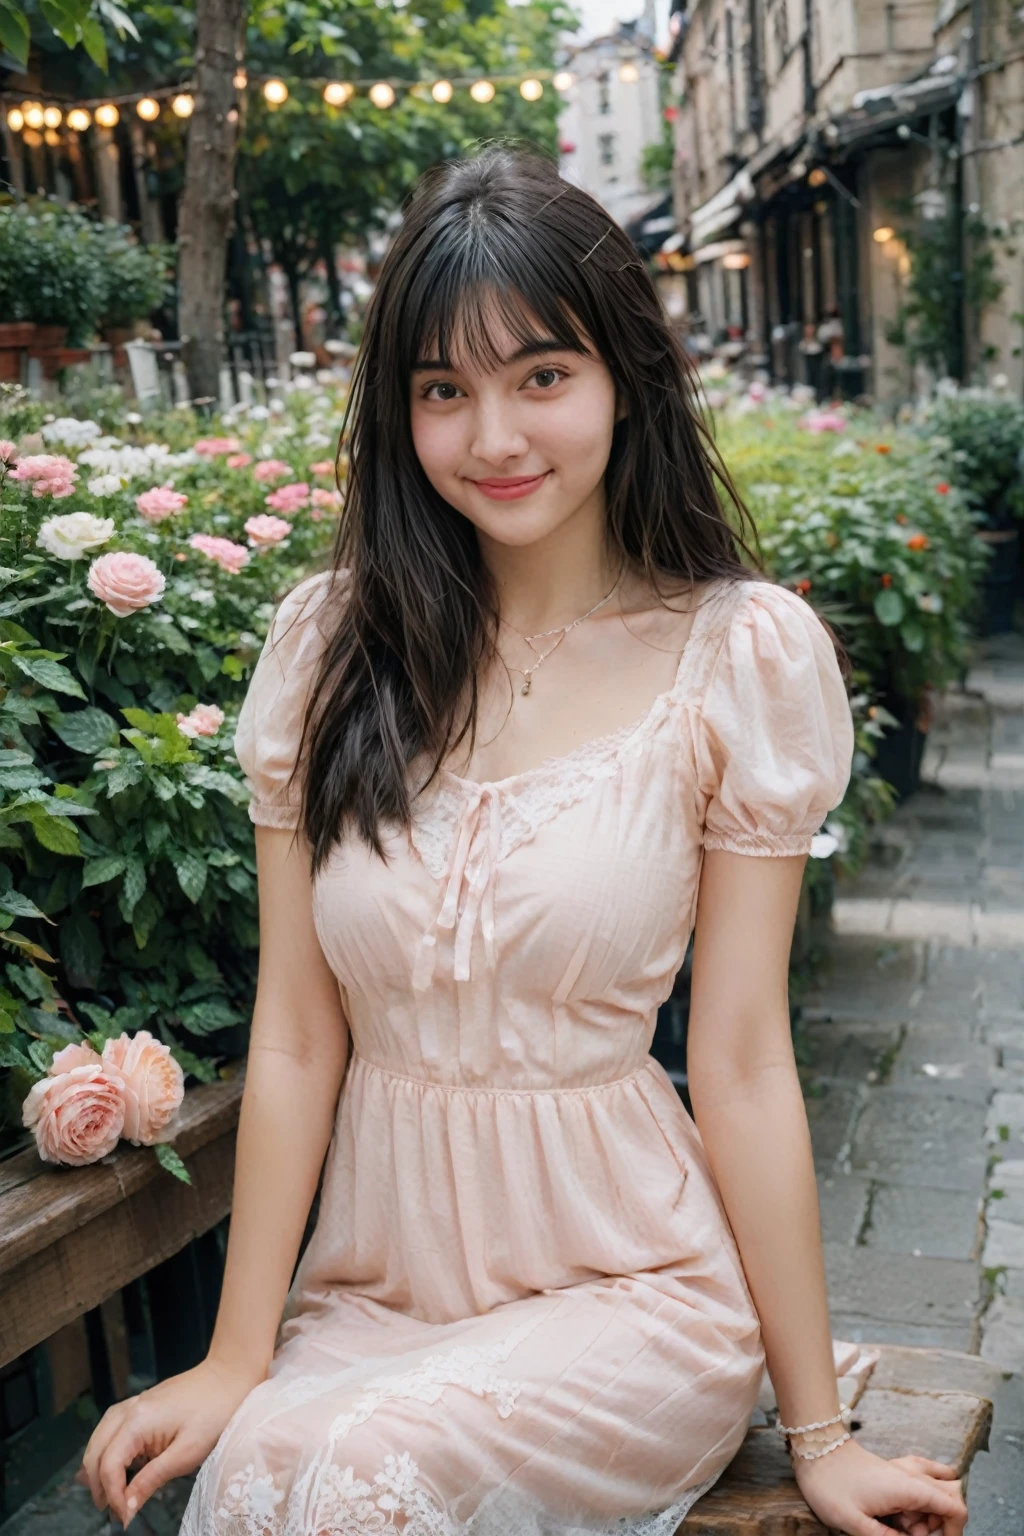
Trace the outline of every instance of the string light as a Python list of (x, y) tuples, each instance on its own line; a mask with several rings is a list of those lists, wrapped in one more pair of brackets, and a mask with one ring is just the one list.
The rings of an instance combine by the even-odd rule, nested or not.
[(270, 106), (275, 107), (281, 105), (288, 99), (289, 93), (287, 85), (281, 79), (273, 78), (266, 81), (263, 88), (263, 92), (265, 99)]
[(238, 69), (233, 77), (232, 83), (235, 89), (239, 91), (246, 89), (248, 82), (248, 77), (245, 69)]
[(495, 96), (495, 86), (488, 80), (482, 79), (474, 82), (470, 87), (470, 94), (473, 100), (481, 104), (489, 103)]
[(137, 114), (144, 121), (150, 122), (156, 120), (160, 112), (159, 104), (154, 98), (144, 97), (136, 105)]
[(386, 82), (377, 82), (370, 88), (368, 95), (371, 102), (377, 107), (381, 109), (389, 108), (395, 101), (395, 90)]
[(354, 94), (354, 87), (346, 82), (329, 82), (325, 87), (323, 93), (323, 99), (329, 105), (336, 107), (344, 106)]
[(883, 226), (874, 229), (873, 234), (873, 238), (876, 243), (884, 244), (893, 239), (894, 231), (891, 227)]
[(54, 148), (58, 147), (61, 141), (59, 133), (55, 129), (47, 128), (43, 135), (45, 142), (49, 147)]
[(555, 89), (560, 92), (568, 91), (574, 83), (574, 77), (570, 71), (560, 71), (554, 75), (552, 83)]
[(95, 122), (105, 128), (114, 128), (120, 120), (120, 114), (117, 106), (112, 103), (105, 103), (97, 108), (95, 114)]
[(25, 125), (24, 113), (19, 108), (13, 108), (8, 111), (6, 119), (8, 127), (14, 132), (21, 132)]
[(195, 105), (193, 95), (186, 93), (181, 93), (173, 98), (171, 105), (172, 112), (181, 119), (188, 119), (193, 113)]
[(90, 114), (84, 108), (74, 108), (67, 115), (67, 126), (74, 132), (86, 132), (91, 124)]
[(24, 143), (31, 149), (39, 148), (43, 143), (43, 136), (37, 131), (30, 128), (26, 128), (23, 135)]
[(447, 80), (441, 80), (434, 83), (431, 89), (431, 94), (434, 100), (441, 104), (445, 104), (451, 101), (453, 94), (453, 85)]
[(543, 94), (543, 86), (541, 82), (534, 78), (527, 78), (519, 86), (521, 96), (528, 102), (533, 102), (539, 100)]
[(25, 102), (22, 109), (25, 123), (30, 129), (38, 130), (44, 127), (45, 119), (44, 112), (41, 104), (33, 102)]
[(59, 127), (62, 121), (63, 115), (60, 109), (54, 106), (50, 106), (44, 109), (43, 116), (44, 123), (47, 129), (53, 130)]
[(630, 61), (626, 61), (620, 67), (618, 74), (621, 82), (630, 84), (638, 82), (639, 78), (639, 70), (636, 64)]

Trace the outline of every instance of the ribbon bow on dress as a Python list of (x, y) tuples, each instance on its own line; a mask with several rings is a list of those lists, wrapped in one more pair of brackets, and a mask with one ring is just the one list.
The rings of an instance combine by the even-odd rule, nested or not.
[(493, 968), (495, 960), (494, 886), (501, 842), (501, 817), (498, 791), (493, 785), (475, 784), (469, 787), (460, 818), (444, 896), (436, 921), (421, 939), (414, 967), (413, 988), (425, 991), (433, 979), (437, 949), (437, 930), (455, 930), (453, 977), (457, 981), (469, 981), (471, 955), (474, 937), (478, 924), (482, 935), (488, 964)]

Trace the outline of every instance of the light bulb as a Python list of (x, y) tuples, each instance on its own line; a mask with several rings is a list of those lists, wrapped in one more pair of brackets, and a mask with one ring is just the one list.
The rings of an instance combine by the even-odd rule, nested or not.
[(24, 115), (20, 109), (13, 108), (8, 111), (6, 119), (8, 127), (14, 132), (19, 132), (25, 127), (25, 122)]
[(886, 226), (882, 226), (874, 229), (873, 234), (873, 238), (876, 243), (884, 244), (891, 240), (894, 235), (894, 230), (890, 227)]
[(23, 141), (29, 148), (34, 149), (40, 147), (43, 143), (43, 137), (41, 133), (33, 129), (26, 127), (23, 134)]
[(636, 83), (639, 79), (639, 70), (636, 64), (630, 61), (626, 61), (620, 66), (618, 74), (621, 82), (626, 83)]
[(44, 109), (43, 116), (45, 126), (50, 129), (55, 129), (59, 127), (63, 119), (63, 115), (60, 109), (54, 106), (50, 106)]
[(574, 77), (570, 71), (560, 71), (553, 76), (553, 87), (560, 92), (564, 92), (570, 89), (574, 83)]
[(23, 104), (24, 123), (30, 128), (38, 130), (44, 127), (45, 119), (43, 108), (40, 103), (31, 102)]
[(68, 128), (75, 132), (85, 132), (90, 127), (91, 121), (90, 114), (83, 108), (74, 108), (68, 113), (67, 122)]
[(354, 93), (354, 87), (346, 82), (330, 82), (324, 87), (323, 98), (328, 105), (340, 107), (345, 105)]
[(47, 128), (44, 132), (43, 136), (46, 144), (51, 148), (55, 148), (59, 146), (61, 142), (60, 134), (55, 129)]
[(238, 69), (234, 75), (232, 83), (234, 88), (239, 91), (244, 90), (247, 85), (247, 72), (243, 69)]
[(434, 83), (431, 89), (431, 94), (434, 100), (441, 104), (447, 103), (452, 99), (453, 93), (453, 85), (447, 80), (441, 80)]
[(386, 82), (378, 82), (371, 87), (368, 93), (370, 101), (377, 107), (381, 109), (389, 108), (395, 102), (395, 90)]
[(143, 120), (149, 122), (156, 120), (160, 112), (160, 105), (154, 98), (144, 97), (137, 102), (136, 109), (138, 116)]
[(489, 103), (495, 96), (495, 86), (488, 80), (482, 79), (474, 82), (470, 88), (470, 94), (473, 100), (481, 104)]
[(266, 81), (263, 88), (263, 92), (265, 99), (270, 106), (277, 106), (283, 104), (288, 98), (289, 93), (287, 85), (281, 79), (273, 78)]
[(95, 120), (101, 127), (112, 128), (116, 126), (121, 118), (117, 106), (112, 103), (105, 103), (96, 109)]
[(527, 101), (531, 102), (539, 100), (543, 94), (543, 85), (537, 78), (527, 78), (520, 83), (520, 94)]
[(187, 119), (193, 114), (195, 105), (193, 95), (186, 93), (181, 93), (173, 98), (171, 105), (172, 112), (181, 119)]

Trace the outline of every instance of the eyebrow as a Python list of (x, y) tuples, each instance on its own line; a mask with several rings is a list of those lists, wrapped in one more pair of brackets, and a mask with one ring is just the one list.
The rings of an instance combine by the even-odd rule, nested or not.
[[(560, 342), (551, 336), (527, 342), (513, 354), (500, 360), (499, 366), (507, 366), (539, 356), (554, 352), (576, 351), (577, 349)], [(454, 365), (435, 358), (417, 361), (413, 364), (412, 372), (431, 371), (457, 371)]]

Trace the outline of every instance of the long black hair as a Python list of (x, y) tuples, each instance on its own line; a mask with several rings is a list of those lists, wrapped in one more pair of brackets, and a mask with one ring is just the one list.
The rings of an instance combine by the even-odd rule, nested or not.
[(666, 320), (654, 286), (632, 242), (593, 198), (560, 178), (554, 165), (534, 153), (499, 148), (434, 168), (416, 186), (380, 272), (354, 371), (343, 436), (350, 467), (333, 564), (350, 572), (335, 610), (328, 614), (329, 637), (307, 711), (300, 760), (304, 766), (303, 821), (316, 873), (344, 833), (353, 830), (380, 854), (385, 827), (407, 824), (411, 813), (410, 763), (424, 755), (435, 766), (476, 727), (477, 678), (495, 643), (496, 603), (472, 525), (433, 489), (417, 459), (411, 435), (409, 395), (412, 368), (428, 351), (449, 368), (453, 343), (485, 366), (498, 364), (490, 334), (496, 313), (518, 341), (535, 341), (539, 327), (567, 350), (595, 350), (610, 370), (626, 413), (615, 429), (606, 476), (607, 536), (611, 550), (643, 572), (657, 589), (750, 575), (749, 520), (700, 417), (691, 365)]

